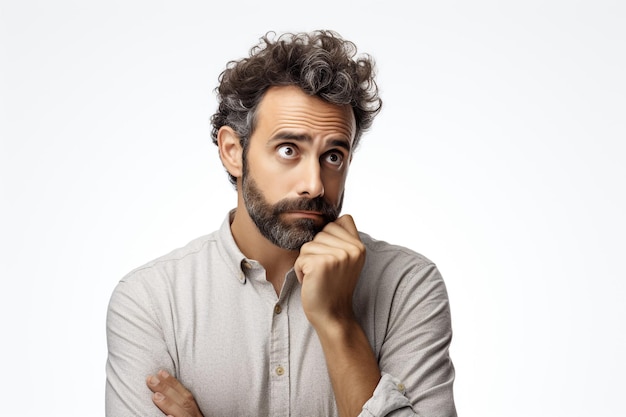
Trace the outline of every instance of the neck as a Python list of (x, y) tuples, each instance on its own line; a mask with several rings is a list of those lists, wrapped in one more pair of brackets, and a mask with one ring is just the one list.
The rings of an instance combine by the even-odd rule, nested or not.
[(246, 257), (257, 261), (263, 266), (266, 271), (266, 278), (274, 287), (274, 288), (279, 295), (283, 284), (286, 273), (292, 268), (300, 252), (296, 250), (289, 250), (283, 249), (275, 245), (262, 235), (256, 226), (243, 205), (239, 204), (234, 214), (233, 220), (231, 224), (231, 230), (235, 241), (240, 250)]

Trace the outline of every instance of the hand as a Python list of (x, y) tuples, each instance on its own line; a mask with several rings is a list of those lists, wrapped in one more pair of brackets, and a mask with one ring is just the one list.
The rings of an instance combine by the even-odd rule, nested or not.
[(149, 375), (146, 380), (148, 386), (153, 393), (152, 399), (155, 405), (165, 414), (169, 417), (203, 417), (192, 394), (174, 377), (164, 370), (160, 370), (157, 375)]
[(345, 214), (334, 222), (327, 224), (323, 230), (317, 234), (313, 240), (303, 245), (295, 262), (294, 268), (298, 279), (302, 285), (302, 303), (304, 311), (312, 325), (318, 330), (320, 325), (355, 319), (352, 307), (352, 297), (365, 260), (365, 248), (359, 237), (357, 229), (351, 216)]

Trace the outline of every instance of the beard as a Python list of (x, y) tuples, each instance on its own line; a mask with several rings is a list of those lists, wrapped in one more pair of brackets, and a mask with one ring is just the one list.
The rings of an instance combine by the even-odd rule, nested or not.
[[(312, 240), (327, 224), (336, 220), (341, 210), (343, 199), (343, 193), (336, 208), (321, 197), (312, 198), (284, 199), (274, 204), (269, 204), (253, 179), (245, 171), (242, 180), (242, 192), (245, 205), (249, 215), (263, 236), (273, 244), (283, 249), (292, 250), (299, 250), (302, 245)], [(321, 213), (323, 221), (320, 223), (312, 219), (304, 218), (286, 222), (280, 215), (291, 211), (311, 211)]]

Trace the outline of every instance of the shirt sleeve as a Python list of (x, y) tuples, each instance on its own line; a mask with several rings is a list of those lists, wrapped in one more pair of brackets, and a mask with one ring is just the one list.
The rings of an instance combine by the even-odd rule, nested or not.
[(163, 413), (152, 403), (152, 393), (146, 385), (146, 376), (154, 374), (160, 369), (166, 369), (174, 375), (175, 365), (166, 345), (163, 329), (152, 307), (149, 290), (139, 281), (131, 280), (119, 282), (111, 297), (108, 309), (106, 326), (108, 353), (106, 368), (105, 412), (107, 417), (132, 417), (136, 416), (149, 417), (163, 417)]
[(386, 416), (403, 417), (416, 416), (408, 399), (405, 395), (405, 387), (401, 382), (389, 374), (383, 373), (382, 377), (377, 386), (372, 397), (364, 405), (359, 417), (373, 417)]
[(411, 416), (434, 417), (457, 417), (453, 395), (454, 368), (449, 355), (449, 348), (452, 337), (451, 320), (448, 296), (442, 276), (436, 266), (431, 263), (423, 263), (414, 266), (405, 272), (394, 294), (385, 334), (378, 356), (382, 377), (372, 397), (364, 406), (362, 416)]

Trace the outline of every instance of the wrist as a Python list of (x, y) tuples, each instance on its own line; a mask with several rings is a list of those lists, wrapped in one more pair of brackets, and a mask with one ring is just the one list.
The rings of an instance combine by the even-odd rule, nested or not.
[(312, 325), (322, 342), (326, 341), (331, 343), (348, 344), (351, 340), (355, 340), (355, 335), (362, 333), (362, 330), (353, 313), (329, 315), (324, 317), (320, 317), (315, 320), (311, 321)]

